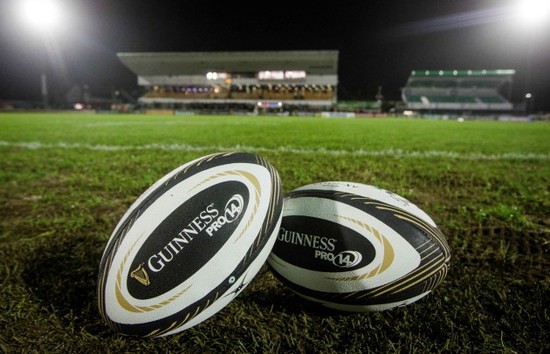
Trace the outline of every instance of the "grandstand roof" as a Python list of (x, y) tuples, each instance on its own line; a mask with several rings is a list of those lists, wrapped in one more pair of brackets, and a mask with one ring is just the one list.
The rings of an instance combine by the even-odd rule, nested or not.
[(203, 75), (208, 72), (252, 72), (270, 70), (305, 70), (308, 74), (319, 75), (336, 75), (338, 66), (338, 51), (332, 50), (322, 50), (320, 51), (255, 51), (233, 52), (161, 52), (157, 53), (149, 52), (121, 53), (117, 54), (122, 63), (136, 74), (141, 76), (152, 75)]

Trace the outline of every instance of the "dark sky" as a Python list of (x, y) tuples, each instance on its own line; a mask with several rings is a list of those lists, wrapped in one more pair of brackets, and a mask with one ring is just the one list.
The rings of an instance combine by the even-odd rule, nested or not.
[(259, 1), (254, 5), (243, 5), (234, 1), (217, 2), (207, 1), (71, 0), (62, 1), (71, 17), (65, 28), (47, 42), (23, 26), (16, 13), (14, 4), (22, 0), (0, 0), (0, 99), (40, 99), (39, 77), (42, 65), (47, 68), (49, 82), (54, 92), (60, 92), (74, 84), (88, 84), (96, 95), (108, 96), (111, 88), (122, 88), (132, 92), (137, 86), (137, 78), (118, 61), (116, 52), (148, 51), (152, 52), (175, 51), (332, 50), (339, 50), (339, 99), (374, 100), (378, 86), (382, 86), (384, 96), (389, 99), (399, 99), (400, 92), (412, 69), (516, 69), (513, 89), (513, 99), (519, 102), (527, 90), (533, 93), (537, 108), (550, 111), (550, 25), (546, 23), (531, 32), (514, 21), (507, 6), (519, 0), (432, 0), (408, 1), (404, 0), (290, 1), (280, 0), (275, 2)]

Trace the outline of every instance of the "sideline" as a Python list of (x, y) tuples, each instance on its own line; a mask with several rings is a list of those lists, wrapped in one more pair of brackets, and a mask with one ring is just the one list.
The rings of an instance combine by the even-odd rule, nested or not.
[(215, 151), (246, 151), (254, 153), (287, 153), (305, 155), (356, 156), (381, 156), (405, 158), (443, 158), (469, 160), (550, 160), (550, 154), (520, 153), (516, 152), (497, 154), (469, 153), (464, 153), (449, 151), (434, 150), (426, 151), (410, 151), (399, 149), (371, 150), (341, 150), (321, 148), (313, 149), (284, 146), (273, 148), (239, 145), (231, 146), (211, 145), (201, 146), (182, 144), (157, 144), (135, 145), (98, 145), (60, 142), (56, 143), (28, 142), (12, 142), (0, 140), (0, 147), (15, 147), (33, 150), (48, 149), (82, 149), (98, 151), (124, 151), (133, 150), (137, 151), (146, 150), (175, 151), (200, 152)]

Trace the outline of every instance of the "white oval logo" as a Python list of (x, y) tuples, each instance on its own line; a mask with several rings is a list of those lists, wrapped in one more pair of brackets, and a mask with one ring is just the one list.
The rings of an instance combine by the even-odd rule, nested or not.
[(338, 254), (333, 258), (332, 263), (336, 266), (344, 268), (350, 268), (358, 264), (362, 260), (362, 256), (360, 252), (354, 251), (346, 250), (348, 251), (343, 251)]
[(234, 194), (229, 200), (226, 204), (224, 211), (224, 215), (226, 222), (230, 223), (236, 220), (242, 211), (244, 205), (244, 201), (243, 197), (239, 194)]

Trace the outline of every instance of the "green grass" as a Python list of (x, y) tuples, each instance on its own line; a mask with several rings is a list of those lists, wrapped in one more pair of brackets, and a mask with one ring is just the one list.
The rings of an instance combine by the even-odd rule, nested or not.
[[(550, 124), (482, 121), (464, 122), (397, 119), (336, 119), (281, 117), (99, 115), (53, 114), (0, 114), (0, 352), (94, 353), (143, 352), (239, 353), (243, 352), (322, 353), (411, 352), (541, 353), (550, 351), (547, 332), (550, 327), (550, 260), (549, 255), (550, 201)], [(155, 339), (126, 338), (112, 332), (101, 320), (97, 310), (96, 286), (99, 261), (110, 233), (131, 203), (153, 182), (182, 163), (212, 152), (239, 149), (261, 154), (279, 170), (285, 192), (304, 184), (327, 180), (347, 180), (380, 186), (410, 199), (429, 214), (447, 237), (452, 251), (451, 268), (444, 282), (424, 299), (405, 307), (379, 313), (341, 313), (321, 309), (291, 294), (265, 267), (244, 291), (223, 310), (206, 321), (178, 335)]]

